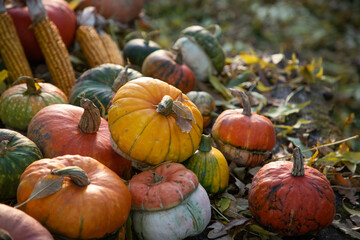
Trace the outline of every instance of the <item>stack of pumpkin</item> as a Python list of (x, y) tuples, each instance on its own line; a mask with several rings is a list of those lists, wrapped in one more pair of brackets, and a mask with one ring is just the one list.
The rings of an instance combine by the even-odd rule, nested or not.
[[(228, 90), (242, 104), (242, 108), (223, 111), (219, 116), (214, 115), (215, 101), (211, 95), (202, 91), (196, 91), (196, 82), (208, 81), (209, 76), (221, 73), (225, 63), (225, 55), (218, 41), (220, 30), (217, 25), (207, 29), (199, 26), (192, 26), (183, 30), (180, 37), (171, 50), (162, 49), (158, 44), (148, 39), (134, 39), (129, 41), (121, 52), (113, 39), (95, 28), (96, 10), (105, 17), (112, 17), (124, 23), (133, 19), (138, 13), (123, 20), (124, 14), (112, 15), (110, 11), (97, 6), (98, 1), (84, 1), (80, 7), (84, 14), (76, 27), (76, 16), (67, 3), (61, 0), (51, 1), (27, 0), (30, 11), (29, 23), (34, 27), (34, 38), (40, 45), (39, 51), (19, 40), (29, 38), (19, 36), (17, 49), (25, 63), (27, 58), (39, 61), (44, 57), (52, 78), (53, 84), (42, 82), (32, 76), (30, 65), (12, 63), (15, 51), (9, 51), (13, 46), (6, 45), (10, 36), (16, 39), (15, 25), (5, 24), (5, 19), (18, 18), (17, 10), (26, 16), (24, 8), (6, 8), (0, 0), (0, 27), (6, 26), (6, 36), (0, 35), (1, 55), (9, 72), (9, 77), (14, 84), (0, 95), (0, 119), (8, 129), (0, 129), (0, 200), (18, 199), (15, 208), (0, 204), (0, 236), (11, 236), (15, 239), (51, 239), (55, 236), (77, 239), (109, 238), (125, 239), (125, 224), (131, 226), (138, 239), (182, 239), (202, 233), (211, 220), (210, 194), (219, 194), (226, 190), (229, 180), (229, 163), (249, 167), (258, 165), (268, 158), (276, 141), (275, 130), (270, 120), (251, 111), (249, 100), (246, 94), (236, 89)], [(334, 194), (325, 177), (312, 168), (303, 168), (301, 153), (296, 150), (295, 163), (291, 174), (292, 163), (271, 163), (264, 166), (255, 177), (249, 196), (249, 206), (256, 219), (265, 226), (284, 235), (297, 235), (315, 232), (329, 225), (334, 217)], [(90, 67), (76, 79), (70, 61), (68, 49), (75, 37)], [(288, 191), (287, 196), (297, 198), (303, 194), (298, 184), (305, 184), (317, 204), (314, 217), (304, 221), (303, 211), (311, 215), (311, 206), (282, 196), (281, 192)], [(57, 24), (51, 13), (61, 8), (66, 16)], [(141, 9), (142, 4), (133, 1), (135, 9)], [(66, 32), (56, 25), (66, 24)], [(211, 134), (203, 134), (206, 127), (210, 128)], [(277, 171), (284, 171), (284, 175), (279, 179)], [(112, 51), (106, 51), (107, 46), (113, 46)], [(132, 67), (124, 66), (124, 59)], [(64, 23), (65, 18), (72, 23)], [(97, 42), (95, 47), (88, 45)], [(96, 8), (84, 8), (91, 5)], [(275, 224), (286, 222), (291, 224)]]

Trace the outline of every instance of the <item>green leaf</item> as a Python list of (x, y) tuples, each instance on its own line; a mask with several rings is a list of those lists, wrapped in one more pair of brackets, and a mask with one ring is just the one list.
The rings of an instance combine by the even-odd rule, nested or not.
[(226, 87), (230, 88), (235, 87), (239, 85), (244, 82), (248, 81), (248, 80), (251, 76), (252, 75), (253, 75), (252, 71), (246, 71), (242, 73), (234, 78), (228, 83)]
[(279, 120), (283, 119), (287, 116), (294, 113), (297, 113), (305, 107), (310, 104), (311, 100), (307, 101), (307, 102), (299, 104), (293, 104), (289, 103), (285, 105), (283, 105), (279, 107), (275, 107), (271, 108), (266, 112), (265, 111), (264, 115), (269, 117), (275, 120)]
[(221, 212), (222, 212), (229, 208), (231, 201), (231, 199), (229, 198), (221, 198), (217, 204), (218, 207)]
[(360, 163), (360, 152), (345, 152), (341, 153), (337, 152), (332, 152), (321, 158), (319, 158), (315, 163), (317, 164), (330, 166), (334, 166), (340, 163), (347, 165), (349, 169), (353, 172), (357, 169), (355, 169), (356, 165)]
[(209, 72), (209, 81), (216, 90), (223, 95), (223, 97), (227, 100), (229, 100), (233, 98), (231, 94), (229, 92), (227, 88), (222, 84), (218, 78)]
[(287, 137), (288, 140), (292, 142), (297, 146), (300, 148), (303, 153), (304, 156), (307, 157), (311, 157), (312, 155), (312, 153), (310, 152), (304, 152), (304, 150), (310, 149), (310, 148), (304, 145), (299, 138), (289, 137)]
[(18, 208), (22, 206), (32, 200), (46, 197), (56, 192), (61, 189), (64, 178), (65, 177), (48, 174), (43, 178), (35, 184), (34, 188), (28, 199), (27, 199), (23, 202), (15, 206), (15, 208)]

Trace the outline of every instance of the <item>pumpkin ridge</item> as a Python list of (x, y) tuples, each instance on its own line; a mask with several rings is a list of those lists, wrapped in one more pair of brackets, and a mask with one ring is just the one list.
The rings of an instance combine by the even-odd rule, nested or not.
[(170, 152), (170, 148), (171, 144), (172, 140), (171, 142), (172, 138), (170, 137), (172, 137), (171, 132), (171, 128), (170, 123), (168, 118), (166, 118), (168, 124), (169, 132), (169, 144), (167, 148), (168, 150), (166, 155), (164, 159), (166, 160), (164, 161), (168, 161), (168, 156)]
[(148, 108), (143, 108), (141, 109), (137, 109), (133, 111), (129, 112), (127, 112), (127, 113), (120, 116), (113, 120), (110, 126), (109, 127), (110, 131), (111, 130), (114, 124), (123, 117), (134, 112), (135, 112), (139, 110), (143, 110)]
[(197, 231), (199, 230), (199, 225), (198, 220), (196, 216), (197, 215), (193, 213), (193, 208), (195, 208), (191, 206), (191, 202), (189, 200), (186, 204), (186, 208), (187, 208), (194, 221), (193, 222), (193, 230), (194, 228), (196, 232)]
[(135, 146), (137, 142), (141, 136), (142, 134), (148, 126), (149, 125), (151, 121), (153, 121), (156, 115), (157, 114), (153, 114), (152, 118), (146, 123), (144, 128), (143, 128), (139, 134), (130, 148), (127, 154), (130, 156), (131, 156), (131, 152)]

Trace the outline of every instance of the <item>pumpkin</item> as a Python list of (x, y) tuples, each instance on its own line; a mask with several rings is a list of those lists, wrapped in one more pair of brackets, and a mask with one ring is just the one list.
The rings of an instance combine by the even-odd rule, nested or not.
[(154, 240), (163, 239), (174, 240), (181, 239), (201, 233), (210, 221), (211, 213), (210, 201), (207, 193), (198, 181), (197, 176), (191, 171), (185, 168), (182, 164), (176, 163), (164, 163), (152, 170), (144, 171), (134, 176), (130, 181), (128, 186), (132, 199), (132, 206), (131, 217), (135, 233), (139, 239)]
[(161, 49), (160, 45), (156, 43), (157, 42), (150, 40), (148, 36), (146, 39), (140, 38), (138, 38), (132, 39), (125, 43), (123, 50), (123, 56), (126, 62), (130, 62), (130, 64), (137, 66), (141, 70), (142, 65), (146, 57), (153, 52), (157, 50)]
[(183, 163), (185, 167), (189, 169), (194, 172), (197, 176), (200, 183), (205, 189), (209, 193), (216, 194), (222, 192), (227, 188), (229, 180), (229, 169), (228, 164), (223, 154), (217, 149), (211, 146), (211, 136), (202, 134), (201, 141), (198, 150), (187, 160)]
[(39, 148), (29, 139), (20, 133), (12, 130), (6, 129), (0, 129), (0, 177), (0, 200), (12, 199), (16, 197), (16, 192), (19, 182), (21, 175), (28, 165), (37, 160), (41, 159), (43, 156)]
[(197, 149), (199, 145), (203, 128), (201, 114), (194, 104), (178, 89), (166, 82), (148, 77), (142, 77), (126, 83), (119, 89), (114, 98), (109, 110), (108, 119), (109, 128), (111, 133), (111, 143), (114, 150), (127, 159), (133, 160), (135, 164), (139, 163), (140, 167), (148, 165), (156, 165), (166, 161), (177, 162), (182, 162), (191, 156)]
[[(218, 25), (213, 25), (208, 28), (205, 28), (201, 26), (195, 25), (186, 28), (182, 30), (180, 38), (174, 43), (173, 47), (181, 50), (185, 62), (193, 71), (195, 75), (197, 80), (202, 81), (207, 81), (210, 74), (217, 74), (221, 72), (225, 64), (225, 54), (218, 40), (221, 30)], [(212, 29), (215, 29), (213, 34)]]
[[(32, 22), (29, 15), (28, 10), (26, 5), (20, 1), (9, 1), (6, 5), (6, 11), (9, 13), (13, 20), (17, 30), (17, 32), (21, 42), (28, 60), (31, 61), (43, 61), (44, 57), (37, 42), (33, 31), (31, 28)], [(48, 0), (42, 2), (49, 18), (57, 27), (64, 43), (69, 48), (73, 42), (75, 34), (77, 23), (76, 15), (68, 3), (64, 0)]]
[(299, 148), (296, 148), (293, 155), (294, 162), (286, 161), (279, 161), (271, 162), (265, 165), (254, 175), (251, 186), (248, 199), (250, 212), (258, 222), (272, 231), (289, 236), (295, 236), (315, 233), (325, 228), (331, 224), (336, 213), (335, 206), (335, 195), (329, 182), (323, 174), (317, 170), (303, 164), (303, 156)]
[[(30, 164), (21, 177), (17, 195), (18, 204), (21, 209), (44, 225), (51, 233), (69, 238), (84, 239), (99, 238), (111, 233), (121, 228), (128, 218), (131, 206), (131, 197), (128, 189), (120, 177), (104, 165), (91, 157), (76, 155), (65, 155), (49, 159), (45, 158)], [(54, 193), (44, 197), (28, 200), (37, 183), (46, 181), (58, 186)]]
[(142, 9), (144, 4), (144, 0), (84, 0), (80, 2), (77, 8), (77, 11), (89, 6), (94, 6), (99, 14), (106, 18), (114, 19), (123, 23), (128, 23), (133, 20), (138, 16)]
[(77, 154), (94, 158), (116, 172), (120, 177), (128, 179), (130, 176), (131, 166), (131, 162), (117, 154), (112, 148), (110, 144), (110, 134), (107, 121), (101, 117), (98, 109), (89, 99), (82, 99), (80, 107), (67, 104), (52, 105), (45, 108), (38, 112), (31, 121), (28, 129), (27, 136), (34, 141), (44, 154), (44, 157), (51, 158), (67, 154)]
[(209, 126), (213, 119), (214, 118), (218, 116), (219, 115), (215, 112), (216, 108), (215, 100), (212, 95), (207, 92), (203, 91), (191, 91), (186, 94), (189, 99), (195, 104), (201, 113), (203, 118), (203, 126), (204, 128), (208, 126)]
[[(5, 230), (11, 238), (8, 239), (19, 240), (36, 240), (40, 239), (45, 240), (53, 240), (53, 238), (49, 231), (44, 227), (36, 220), (27, 214), (22, 211), (10, 206), (0, 203), (0, 237), (2, 230)], [(7, 239), (7, 238), (0, 238), (1, 239)]]
[(22, 79), (27, 82), (15, 85), (6, 90), (0, 97), (0, 116), (1, 120), (7, 127), (22, 131), (26, 131), (31, 120), (36, 113), (46, 106), (53, 104), (61, 104), (69, 102), (64, 92), (54, 85), (49, 83), (36, 83), (35, 80), (29, 77), (22, 77), (18, 79)]
[(223, 111), (216, 120), (212, 128), (212, 135), (217, 147), (224, 155), (228, 161), (232, 161), (238, 165), (250, 167), (258, 165), (270, 155), (270, 152), (275, 145), (276, 141), (276, 135), (274, 127), (271, 121), (267, 118), (261, 115), (251, 112), (250, 102), (247, 96), (244, 92), (234, 89), (229, 89), (233, 95), (237, 97), (243, 105), (243, 109), (231, 109)]
[(81, 74), (72, 87), (69, 98), (69, 102), (74, 105), (80, 106), (80, 102), (83, 97), (90, 99), (99, 109), (103, 109), (102, 113), (102, 117), (107, 118), (108, 109), (111, 104), (112, 99), (116, 92), (120, 86), (121, 82), (125, 81), (126, 82), (131, 80), (142, 76), (143, 75), (139, 72), (130, 68), (126, 67), (125, 68), (120, 65), (106, 63), (90, 69)]
[(182, 61), (182, 55), (180, 51), (175, 54), (169, 51), (161, 49), (153, 52), (145, 58), (142, 67), (142, 72), (144, 76), (155, 78), (162, 80), (176, 87), (182, 91), (182, 92), (186, 93), (195, 89), (195, 76), (191, 69)]

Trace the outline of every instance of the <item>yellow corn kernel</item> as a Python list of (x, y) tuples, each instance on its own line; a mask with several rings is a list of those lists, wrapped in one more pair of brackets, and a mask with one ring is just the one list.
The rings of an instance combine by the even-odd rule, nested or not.
[(69, 53), (61, 37), (55, 24), (46, 16), (46, 17), (37, 23), (33, 28), (37, 41), (44, 56), (46, 64), (48, 68), (54, 84), (60, 88), (68, 96), (72, 87), (76, 80), (74, 70), (72, 65), (70, 59)]
[(106, 51), (111, 63), (120, 65), (124, 66), (124, 60), (119, 48), (115, 41), (112, 38), (109, 34), (105, 33), (101, 34), (100, 33), (100, 38), (102, 41)]
[(22, 76), (26, 76), (33, 77), (31, 69), (18, 36), (16, 30), (14, 23), (10, 15), (6, 12), (0, 12), (0, 54), (6, 67), (8, 71), (9, 77), (11, 82), (13, 82)]
[(93, 26), (86, 25), (82, 25), (78, 27), (76, 34), (76, 40), (77, 40), (86, 59), (90, 67), (94, 67), (100, 65), (104, 63), (109, 63), (111, 62), (108, 56), (102, 41), (101, 40), (99, 35), (96, 30)]

